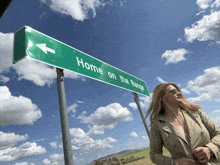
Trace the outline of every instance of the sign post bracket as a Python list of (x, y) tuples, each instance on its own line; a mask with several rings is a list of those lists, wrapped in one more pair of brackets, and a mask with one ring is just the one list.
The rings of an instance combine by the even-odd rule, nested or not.
[(67, 110), (65, 94), (64, 81), (64, 76), (63, 69), (56, 68), (57, 76), (57, 82), (58, 94), (59, 102), (60, 112), (61, 128), (62, 132), (63, 148), (64, 155), (65, 165), (73, 165), (73, 157), (70, 137), (69, 126)]
[(133, 92), (132, 93), (134, 97), (134, 99), (136, 103), (139, 110), (139, 112), (141, 116), (143, 122), (147, 133), (150, 140), (150, 133), (146, 120), (144, 120), (144, 115), (142, 109), (140, 105), (139, 100), (137, 93)]

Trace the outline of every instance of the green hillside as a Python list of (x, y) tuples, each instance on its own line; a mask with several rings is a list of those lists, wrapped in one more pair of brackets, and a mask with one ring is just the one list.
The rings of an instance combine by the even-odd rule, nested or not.
[[(143, 150), (139, 152), (128, 154), (121, 155), (119, 156), (114, 156), (118, 154), (112, 154), (112, 157), (117, 157), (121, 159), (124, 158), (122, 159), (131, 158), (129, 157), (134, 156), (136, 158), (137, 157), (141, 157), (145, 156), (145, 159), (149, 157), (149, 155), (150, 149), (147, 149)], [(165, 148), (163, 146), (163, 154), (166, 153), (170, 152)], [(95, 164), (94, 160), (91, 164), (88, 165), (94, 165)], [(107, 157), (102, 158), (102, 160), (106, 158), (109, 158), (109, 156), (105, 156)]]
[[(141, 157), (145, 156), (145, 158), (148, 158), (149, 156), (150, 149), (147, 149), (136, 153), (125, 155), (119, 157), (117, 157), (121, 159), (122, 158), (127, 159), (125, 158), (130, 158), (132, 156), (137, 157)], [(163, 148), (163, 153), (165, 153), (170, 152), (165, 148)]]

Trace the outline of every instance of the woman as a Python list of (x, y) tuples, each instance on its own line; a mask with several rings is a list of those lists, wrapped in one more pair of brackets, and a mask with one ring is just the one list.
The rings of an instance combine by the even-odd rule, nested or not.
[[(220, 161), (217, 159), (220, 159), (220, 128), (216, 126), (212, 120), (201, 110), (201, 106), (191, 103), (185, 98), (181, 92), (180, 88), (174, 83), (164, 83), (157, 86), (154, 90), (151, 104), (147, 112), (146, 118), (151, 113), (150, 119), (151, 123), (150, 136), (150, 158), (152, 162), (158, 165), (220, 165)], [(170, 153), (172, 158), (162, 155), (162, 151), (163, 145)]]

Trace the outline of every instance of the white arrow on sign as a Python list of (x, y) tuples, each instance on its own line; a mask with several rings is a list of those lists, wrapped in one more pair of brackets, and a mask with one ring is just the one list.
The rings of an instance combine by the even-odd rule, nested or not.
[(36, 44), (39, 48), (47, 54), (47, 51), (52, 53), (55, 54), (55, 50), (51, 49), (45, 46), (47, 45), (44, 43), (41, 44)]

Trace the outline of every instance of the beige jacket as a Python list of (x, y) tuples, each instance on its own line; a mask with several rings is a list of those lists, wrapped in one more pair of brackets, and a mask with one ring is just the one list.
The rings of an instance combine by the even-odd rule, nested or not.
[(181, 110), (185, 118), (188, 128), (190, 138), (188, 143), (183, 133), (179, 131), (176, 127), (172, 125), (166, 117), (160, 114), (157, 117), (152, 123), (150, 133), (150, 158), (152, 162), (158, 165), (170, 165), (171, 158), (162, 155), (162, 150), (163, 146), (169, 151), (173, 159), (184, 157), (193, 159), (196, 161), (196, 165), (200, 165), (196, 157), (191, 154), (191, 151), (197, 147), (207, 147), (211, 149), (214, 154), (213, 158), (208, 162), (207, 161), (206, 165), (220, 165), (220, 128), (215, 125), (214, 123), (203, 111), (199, 110), (197, 111)]

